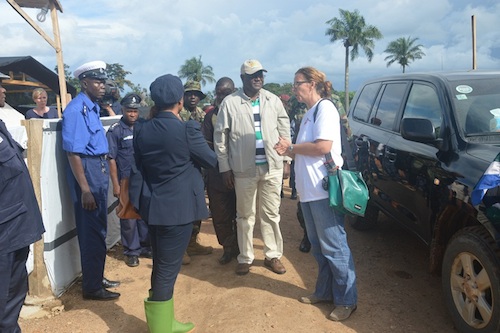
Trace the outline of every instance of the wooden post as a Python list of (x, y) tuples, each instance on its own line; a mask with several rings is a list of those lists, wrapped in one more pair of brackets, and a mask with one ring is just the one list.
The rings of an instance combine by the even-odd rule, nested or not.
[[(25, 121), (23, 122), (26, 128), (28, 137), (28, 145), (29, 149), (27, 150), (28, 168), (32, 181), (36, 198), (40, 209), (41, 209), (41, 186), (40, 181), (41, 159), (43, 139), (43, 120), (34, 119), (34, 120)], [(49, 280), (48, 279), (46, 267), (44, 261), (44, 241), (42, 235), (42, 239), (33, 245), (33, 249), (34, 265), (33, 270), (29, 276), (29, 294), (32, 296), (43, 297), (52, 296), (52, 292)]]
[[(57, 60), (58, 73), (61, 103), (61, 110), (64, 110), (68, 103), (67, 98), (67, 89), (66, 82), (62, 49), (61, 44), (60, 34), (58, 21), (57, 10), (53, 1), (51, 0), (49, 3), (50, 7), (54, 38), (55, 48)], [(61, 117), (61, 113), (59, 112), (59, 118)]]
[(472, 34), (472, 69), (475, 70), (477, 69), (476, 64), (476, 27), (475, 16), (473, 15), (471, 16)]

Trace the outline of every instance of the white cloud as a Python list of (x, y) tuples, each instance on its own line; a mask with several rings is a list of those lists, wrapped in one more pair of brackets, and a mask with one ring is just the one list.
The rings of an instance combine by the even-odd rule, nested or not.
[[(496, 44), (500, 37), (500, 30), (496, 28), (500, 10), (496, 0), (478, 0), (472, 3), (465, 0), (383, 0), (379, 1), (355, 0), (339, 5), (338, 2), (283, 0), (270, 1), (256, 0), (251, 3), (219, 0), (203, 1), (188, 0), (152, 1), (147, 3), (138, 0), (120, 1), (89, 0), (85, 1), (62, 1), (64, 13), (58, 13), (65, 61), (72, 70), (85, 61), (101, 59), (109, 63), (119, 63), (132, 73), (128, 79), (146, 88), (159, 75), (177, 72), (186, 59), (201, 55), (204, 64), (212, 66), (216, 77), (229, 76), (240, 86), (239, 66), (247, 58), (258, 58), (269, 71), (265, 81), (281, 83), (291, 82), (296, 69), (308, 65), (315, 66), (326, 73), (336, 89), (344, 90), (344, 48), (340, 42), (330, 43), (325, 33), (328, 19), (339, 16), (339, 7), (351, 11), (357, 8), (368, 24), (376, 26), (385, 37), (376, 43), (375, 55), (371, 63), (360, 52), (360, 57), (350, 64), (350, 90), (355, 90), (366, 79), (376, 76), (398, 73), (402, 70), (395, 64), (387, 69), (384, 51), (390, 41), (400, 37), (418, 37), (427, 56), (411, 64), (407, 71), (470, 69), (472, 61), (470, 16), (475, 14), (477, 23), (478, 68), (500, 68), (500, 50)], [(0, 56), (18, 56), (31, 55), (52, 70), (56, 63), (54, 50), (4, 1), (0, 4), (2, 45)], [(51, 22), (49, 14), (42, 26), (52, 36)], [(36, 17), (37, 10), (29, 10), (31, 17)], [(213, 84), (203, 88), (213, 90)]]

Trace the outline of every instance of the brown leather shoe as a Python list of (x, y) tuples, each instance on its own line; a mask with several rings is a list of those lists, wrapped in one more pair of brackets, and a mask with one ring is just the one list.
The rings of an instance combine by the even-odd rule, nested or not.
[(274, 272), (277, 274), (282, 274), (286, 273), (286, 270), (281, 262), (278, 258), (274, 258), (270, 260), (266, 258), (264, 261), (264, 265), (269, 268)]
[(249, 273), (249, 269), (251, 265), (252, 264), (242, 263), (238, 263), (236, 270), (236, 274), (239, 275), (245, 275)]

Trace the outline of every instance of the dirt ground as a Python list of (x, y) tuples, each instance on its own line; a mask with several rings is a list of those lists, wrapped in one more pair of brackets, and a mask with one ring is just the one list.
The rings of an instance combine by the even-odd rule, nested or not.
[[(216, 261), (222, 255), (222, 249), (217, 242), (210, 218), (202, 223), (201, 243), (215, 247), (212, 255), (192, 257), (191, 265), (183, 266), (177, 281), (174, 294), (176, 318), (180, 321), (192, 321), (196, 326), (196, 333), (297, 332), (327, 333), (374, 332), (437, 332), (441, 333), (456, 332), (445, 307), (439, 278), (427, 273), (427, 249), (421, 242), (400, 227), (381, 216), (378, 228), (369, 232), (360, 232), (347, 227), (350, 246), (353, 252), (357, 272), (359, 300), (357, 311), (346, 321), (338, 323), (326, 319), (332, 308), (332, 304), (306, 305), (299, 302), (298, 297), (309, 294), (314, 288), (317, 267), (313, 257), (298, 250), (302, 232), (296, 218), (296, 201), (290, 199), (290, 190), (285, 186), (285, 197), (282, 201), (281, 212), (281, 225), (284, 242), (284, 255), (282, 260), (288, 272), (283, 275), (276, 275), (263, 266), (262, 244), (258, 223), (256, 227), (254, 243), (256, 258), (248, 276), (237, 276), (234, 272), (236, 261), (223, 266)], [(115, 289), (122, 294), (116, 302), (84, 301), (81, 296), (81, 284), (75, 283), (60, 299), (65, 309), (39, 319), (19, 319), (24, 333), (75, 333), (84, 332), (137, 333), (148, 332), (142, 302), (147, 295), (152, 260), (140, 258), (140, 267), (130, 268), (124, 264), (121, 246), (117, 245), (108, 252), (105, 274), (107, 278), (121, 281), (121, 286)]]

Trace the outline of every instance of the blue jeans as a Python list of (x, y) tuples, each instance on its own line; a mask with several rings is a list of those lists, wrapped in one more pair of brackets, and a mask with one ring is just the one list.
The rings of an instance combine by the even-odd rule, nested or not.
[(346, 233), (344, 227), (344, 215), (337, 212), (330, 208), (328, 198), (316, 201), (308, 202), (301, 202), (306, 228), (311, 245), (311, 251), (318, 264), (319, 270), (314, 293), (318, 298), (326, 300), (333, 300), (335, 305), (340, 306), (351, 306), (356, 305), (357, 300), (356, 277), (353, 258), (349, 247), (347, 241)]

